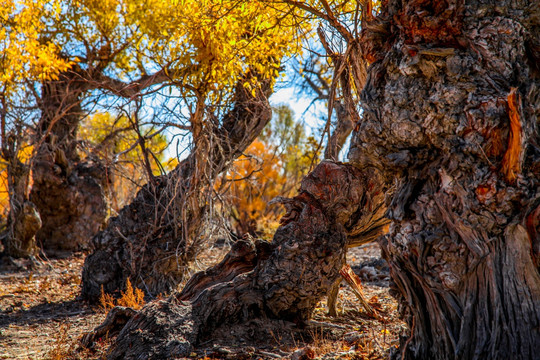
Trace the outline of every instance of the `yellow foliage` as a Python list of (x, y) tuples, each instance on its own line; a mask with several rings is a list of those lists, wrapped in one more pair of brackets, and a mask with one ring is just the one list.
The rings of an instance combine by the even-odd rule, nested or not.
[(103, 286), (101, 286), (101, 293), (99, 301), (101, 307), (104, 312), (106, 312), (113, 308), (115, 306), (115, 301), (114, 297), (110, 294), (104, 292)]
[[(96, 113), (83, 120), (80, 126), (79, 133), (80, 138), (88, 142), (96, 149), (101, 158), (110, 158), (116, 154), (121, 153), (123, 161), (141, 161), (141, 151), (139, 146), (135, 146), (138, 140), (138, 135), (133, 129), (128, 119), (124, 116), (115, 116), (110, 113)], [(145, 146), (158, 157), (168, 145), (165, 137), (159, 134), (147, 140)], [(141, 130), (143, 137), (155, 131), (150, 128), (144, 126)]]
[(15, 90), (16, 86), (24, 81), (55, 79), (58, 73), (69, 68), (73, 62), (60, 58), (58, 46), (42, 36), (47, 27), (46, 19), (54, 17), (54, 9), (59, 6), (59, 1), (53, 0), (24, 0), (20, 1), (12, 0), (5, 0), (0, 3), (0, 51), (3, 55), (0, 59), (0, 90), (6, 95)]
[[(0, 70), (0, 93), (19, 92), (32, 81), (57, 79), (59, 73), (79, 62), (81, 68), (90, 67), (123, 81), (165, 70), (181, 94), (190, 98), (205, 98), (207, 104), (219, 101), (222, 106), (226, 97), (233, 93), (232, 89), (248, 69), (268, 79), (276, 79), (283, 58), (301, 49), (295, 38), (297, 32), (302, 32), (292, 15), (298, 11), (281, 2), (256, 0), (8, 0), (0, 2)], [(253, 89), (258, 86), (254, 77), (253, 83), (248, 85)]]
[[(260, 74), (269, 78), (276, 78), (282, 57), (297, 49), (293, 40), (295, 32), (292, 17), (283, 16), (287, 7), (279, 3), (269, 4), (265, 1), (181, 0), (177, 1), (178, 6), (170, 6), (170, 1), (156, 0), (150, 0), (143, 2), (133, 1), (127, 6), (129, 14), (138, 18), (145, 39), (139, 43), (139, 48), (146, 44), (155, 64), (170, 63), (171, 73), (181, 78), (185, 83), (192, 84), (202, 95), (217, 96), (215, 92), (235, 86), (238, 78), (244, 74), (247, 68), (254, 69)], [(147, 11), (149, 7), (154, 11)]]
[[(0, 218), (7, 218), (7, 216), (9, 209), (9, 197), (8, 186), (7, 173), (7, 169), (3, 168), (1, 169), (0, 170)], [(0, 220), (0, 225), (2, 225), (1, 222)]]

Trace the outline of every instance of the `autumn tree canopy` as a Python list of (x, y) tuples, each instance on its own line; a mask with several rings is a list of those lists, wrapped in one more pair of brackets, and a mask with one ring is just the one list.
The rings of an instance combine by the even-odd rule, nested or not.
[(279, 219), (284, 213), (282, 207), (272, 203), (272, 200), (279, 196), (286, 197), (292, 196), (300, 185), (300, 181), (308, 173), (311, 166), (319, 162), (318, 140), (311, 135), (307, 135), (304, 125), (294, 120), (292, 110), (284, 104), (273, 108), (273, 118), (260, 135), (235, 162), (233, 166), (223, 176), (217, 184), (218, 191), (224, 192), (224, 198), (223, 209), (227, 209), (224, 215), (230, 223), (235, 236), (240, 237), (247, 235), (269, 239), (278, 227)]

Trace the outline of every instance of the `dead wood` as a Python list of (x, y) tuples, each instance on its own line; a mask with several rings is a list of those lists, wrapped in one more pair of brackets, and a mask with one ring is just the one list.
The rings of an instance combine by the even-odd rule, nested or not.
[(349, 285), (358, 299), (360, 303), (365, 310), (368, 315), (372, 317), (376, 317), (377, 313), (375, 309), (371, 306), (363, 294), (361, 282), (360, 278), (354, 273), (349, 265), (345, 265), (340, 271), (340, 274), (343, 278)]
[(125, 325), (129, 319), (131, 319), (137, 312), (136, 310), (128, 307), (117, 306), (109, 311), (106, 318), (101, 325), (97, 327), (91, 332), (84, 335), (80, 341), (81, 345), (87, 348), (91, 348), (96, 340), (108, 338), (116, 336)]

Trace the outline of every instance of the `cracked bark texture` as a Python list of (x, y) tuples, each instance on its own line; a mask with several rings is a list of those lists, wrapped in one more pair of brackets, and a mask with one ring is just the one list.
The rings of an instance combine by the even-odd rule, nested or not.
[(109, 359), (148, 359), (175, 358), (188, 355), (193, 347), (211, 337), (215, 330), (234, 323), (243, 323), (255, 319), (277, 319), (295, 322), (298, 326), (302, 326), (309, 320), (316, 305), (328, 291), (339, 275), (340, 270), (344, 264), (347, 245), (346, 226), (351, 218), (359, 219), (369, 205), (368, 197), (370, 182), (358, 169), (348, 165), (325, 161), (303, 180), (299, 195), (291, 199), (280, 199), (287, 209), (272, 242), (239, 240), (221, 263), (192, 277), (182, 292), (174, 294), (167, 300), (152, 302), (145, 307), (126, 324), (110, 350)]
[(381, 13), (362, 33), (364, 54), (373, 60), (362, 96), (363, 118), (353, 136), (349, 158), (357, 167), (374, 166), (379, 168), (387, 186), (395, 186), (394, 195), (388, 205), (388, 216), (392, 221), (389, 234), (380, 240), (384, 256), (388, 260), (403, 314), (410, 327), (410, 337), (404, 339), (395, 358), (417, 359), (536, 359), (540, 351), (540, 275), (538, 270), (540, 197), (539, 74), (539, 8), (537, 1), (441, 1), (419, 0), (411, 1), (389, 0), (382, 3)]
[(213, 190), (213, 182), (218, 174), (226, 170), (230, 165), (253, 141), (271, 119), (271, 109), (267, 99), (271, 90), (270, 80), (260, 80), (261, 86), (254, 96), (242, 85), (255, 74), (249, 74), (237, 84), (233, 108), (220, 119), (210, 118), (203, 121), (204, 109), (198, 107), (196, 111), (199, 115), (191, 120), (194, 147), (189, 156), (167, 175), (154, 178), (140, 190), (131, 204), (123, 208), (117, 217), (111, 219), (106, 229), (96, 235), (92, 240), (93, 252), (85, 260), (82, 277), (82, 296), (94, 302), (99, 299), (102, 287), (105, 292), (114, 294), (124, 289), (128, 278), (136, 286), (152, 296), (171, 292), (183, 278), (186, 266), (200, 251), (207, 238), (206, 217), (209, 213), (209, 195)]

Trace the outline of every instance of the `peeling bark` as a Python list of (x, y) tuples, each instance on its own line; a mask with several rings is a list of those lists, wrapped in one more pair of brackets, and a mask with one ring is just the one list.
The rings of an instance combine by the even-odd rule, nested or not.
[(540, 276), (538, 270), (538, 200), (540, 196), (539, 145), (540, 80), (534, 64), (538, 56), (538, 4), (533, 1), (383, 1), (382, 12), (361, 36), (372, 44), (363, 48), (375, 61), (368, 70), (368, 80), (362, 94), (363, 118), (353, 136), (349, 159), (358, 167), (377, 166), (387, 186), (395, 186), (394, 195), (388, 205), (388, 215), (392, 222), (389, 233), (380, 242), (399, 296), (402, 312), (411, 329), (411, 336), (396, 355), (409, 359), (535, 359), (540, 352)]

